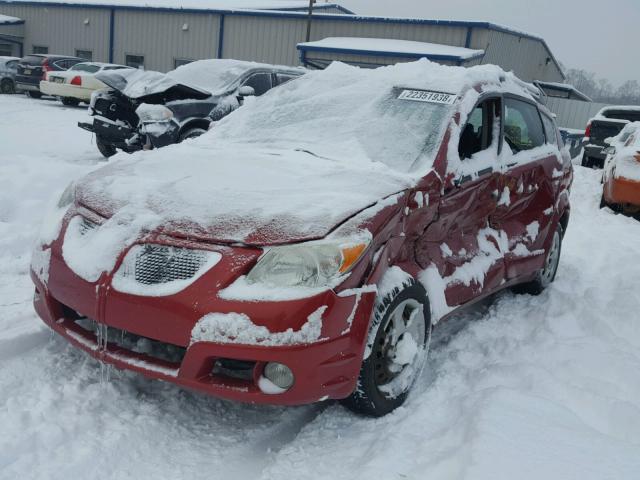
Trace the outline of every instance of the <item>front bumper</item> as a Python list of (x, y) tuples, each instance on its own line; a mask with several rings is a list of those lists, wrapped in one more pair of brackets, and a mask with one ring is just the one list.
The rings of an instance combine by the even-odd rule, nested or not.
[(623, 205), (628, 204), (640, 207), (640, 182), (621, 177), (611, 177), (604, 183), (604, 197), (607, 203)]
[(73, 98), (83, 101), (88, 101), (91, 99), (91, 95), (94, 90), (74, 85), (68, 84), (45, 81), (44, 80), (40, 82), (40, 90), (43, 94), (62, 97)]
[[(224, 276), (216, 275), (216, 267), (182, 291), (167, 297), (148, 297), (118, 292), (109, 287), (109, 276), (104, 276), (95, 283), (86, 282), (69, 269), (54, 248), (50, 259), (49, 278), (46, 284), (32, 271), (32, 277), (36, 287), (34, 309), (47, 325), (74, 345), (103, 362), (218, 397), (247, 402), (289, 405), (312, 403), (326, 398), (343, 399), (354, 390), (361, 365), (371, 315), (375, 301), (375, 292), (365, 292), (344, 296), (328, 291), (306, 299), (295, 300), (254, 302), (222, 300), (212, 290), (210, 285), (225, 281)], [(319, 340), (313, 343), (271, 346), (208, 342), (191, 342), (191, 331), (204, 314), (215, 312), (227, 313), (232, 312), (242, 313), (273, 331), (298, 330), (312, 312), (326, 305), (322, 318), (322, 330)], [(124, 347), (114, 342), (108, 342), (78, 324), (77, 316), (96, 319), (103, 325), (184, 350), (181, 360), (170, 361)], [(271, 394), (263, 392), (257, 384), (267, 361), (286, 364), (294, 372), (295, 382), (285, 393)], [(250, 379), (240, 379), (214, 373), (214, 366), (220, 359), (251, 362), (253, 366)]]

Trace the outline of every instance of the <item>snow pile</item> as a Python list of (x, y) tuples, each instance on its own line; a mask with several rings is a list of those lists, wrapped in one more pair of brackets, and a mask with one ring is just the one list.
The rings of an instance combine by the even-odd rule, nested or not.
[(625, 126), (619, 135), (609, 140), (611, 146), (615, 147), (616, 151), (614, 155), (608, 155), (604, 168), (605, 172), (605, 177), (613, 176), (617, 178), (623, 178), (640, 182), (640, 122), (634, 122)]
[(268, 328), (254, 324), (247, 315), (236, 313), (212, 313), (205, 316), (194, 326), (191, 336), (191, 344), (198, 342), (233, 343), (250, 345), (273, 346), (308, 344), (320, 340), (322, 325), (322, 316), (327, 307), (323, 306), (309, 315), (306, 323), (297, 331), (290, 328), (283, 332), (271, 332)]
[(13, 24), (21, 22), (23, 22), (23, 20), (19, 18), (11, 16), (5, 15), (0, 14), (0, 25), (7, 24)]

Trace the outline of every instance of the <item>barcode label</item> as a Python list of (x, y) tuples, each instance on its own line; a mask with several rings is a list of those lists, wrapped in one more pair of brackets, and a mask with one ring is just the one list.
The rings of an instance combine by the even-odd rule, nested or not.
[(457, 97), (455, 94), (453, 94), (422, 90), (414, 90), (404, 89), (397, 98), (399, 99), (432, 103), (445, 104), (450, 105), (454, 103)]

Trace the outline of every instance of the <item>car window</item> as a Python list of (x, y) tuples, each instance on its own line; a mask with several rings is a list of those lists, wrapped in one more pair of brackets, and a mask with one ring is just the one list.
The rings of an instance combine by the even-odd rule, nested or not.
[(107, 66), (103, 68), (104, 71), (117, 70), (129, 68), (131, 68), (132, 67), (120, 66)]
[[(477, 105), (469, 116), (466, 124), (462, 129), (458, 148), (460, 157), (462, 159), (470, 158), (474, 155), (492, 146), (494, 141), (494, 127), (499, 125), (497, 122), (499, 114), (499, 99), (489, 99)], [(496, 131), (495, 138), (499, 137)]]
[(75, 71), (81, 71), (91, 73), (95, 73), (99, 71), (100, 67), (96, 65), (80, 63), (79, 64), (73, 65), (70, 69), (70, 70)]
[(523, 101), (512, 99), (505, 99), (504, 141), (509, 145), (514, 154), (523, 151), (532, 149), (541, 146), (545, 143), (545, 137), (542, 124), (538, 110), (535, 106)]
[(65, 60), (59, 60), (55, 62), (54, 61), (54, 65), (61, 69), (66, 70), (70, 68), (77, 63), (79, 63), (77, 61), (68, 59), (63, 59)]
[(546, 115), (542, 114), (542, 118), (546, 135), (547, 143), (554, 145), (558, 145), (555, 122), (550, 118)]
[(6, 67), (11, 70), (17, 70), (18, 60), (14, 60), (7, 62)]
[(277, 85), (281, 85), (289, 81), (298, 77), (299, 75), (288, 74), (284, 73), (277, 73), (276, 75)]
[(243, 84), (243, 86), (249, 86), (253, 88), (256, 96), (259, 96), (265, 93), (272, 88), (272, 82), (270, 73), (257, 73), (250, 76)]
[(24, 57), (21, 61), (22, 64), (29, 65), (37, 66), (42, 65), (45, 59), (46, 58), (41, 56), (35, 55), (29, 55)]
[(607, 118), (621, 120), (626, 120), (630, 122), (640, 121), (640, 111), (636, 111), (628, 110), (629, 111), (621, 110), (608, 110), (602, 114)]

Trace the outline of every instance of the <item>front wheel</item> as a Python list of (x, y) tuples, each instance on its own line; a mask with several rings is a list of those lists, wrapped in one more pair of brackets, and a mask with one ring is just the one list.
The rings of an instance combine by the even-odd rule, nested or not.
[(104, 142), (103, 138), (97, 137), (96, 140), (96, 145), (101, 154), (106, 158), (109, 158), (117, 153), (117, 148), (112, 145)]
[(12, 80), (7, 78), (7, 79), (2, 80), (0, 84), (0, 89), (1, 93), (6, 94), (11, 94), (15, 93), (15, 89), (14, 84)]
[(377, 302), (367, 344), (367, 348), (355, 391), (342, 403), (349, 409), (360, 414), (377, 417), (385, 415), (403, 404), (407, 397), (426, 360), (431, 332), (429, 304), (425, 290), (421, 285), (412, 280)]
[(201, 128), (190, 128), (180, 133), (178, 143), (182, 142), (185, 140), (199, 137), (200, 136), (205, 133), (207, 131)]
[(547, 254), (543, 268), (536, 273), (536, 277), (531, 281), (514, 287), (513, 290), (517, 293), (521, 293), (535, 295), (541, 294), (555, 279), (559, 263), (561, 253), (562, 237), (562, 226), (558, 225), (557, 229), (555, 230), (550, 248)]

